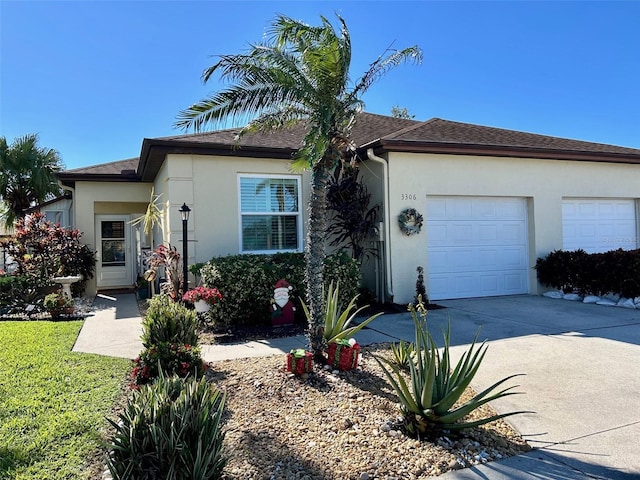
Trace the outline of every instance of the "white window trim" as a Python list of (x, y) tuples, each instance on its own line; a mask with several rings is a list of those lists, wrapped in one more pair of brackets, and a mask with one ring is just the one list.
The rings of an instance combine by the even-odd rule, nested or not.
[[(303, 251), (303, 227), (302, 204), (301, 175), (273, 174), (249, 173), (238, 174), (237, 183), (238, 221), (238, 251), (242, 254), (263, 254), (286, 253), (297, 253)], [(297, 181), (298, 199), (298, 213), (292, 213), (284, 212), (279, 214), (282, 216), (294, 216), (298, 217), (297, 228), (297, 242), (300, 248), (294, 249), (262, 250), (243, 250), (242, 223), (243, 211), (242, 213), (241, 182), (241, 178), (276, 179), (293, 179)], [(254, 212), (246, 215), (266, 215), (270, 216), (278, 214), (277, 212)]]

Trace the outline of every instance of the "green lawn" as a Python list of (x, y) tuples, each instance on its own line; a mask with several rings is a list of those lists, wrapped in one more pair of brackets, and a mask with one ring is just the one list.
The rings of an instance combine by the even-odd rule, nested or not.
[(89, 466), (99, 453), (107, 425), (105, 418), (112, 410), (122, 393), (122, 386), (131, 362), (127, 360), (70, 352), (83, 322), (30, 322), (10, 321), (0, 323), (0, 479), (90, 479)]

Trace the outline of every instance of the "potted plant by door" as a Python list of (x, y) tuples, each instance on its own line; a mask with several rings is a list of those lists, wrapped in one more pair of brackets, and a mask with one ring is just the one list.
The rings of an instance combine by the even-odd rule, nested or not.
[(50, 313), (52, 320), (60, 319), (62, 314), (70, 315), (74, 313), (74, 301), (61, 293), (56, 292), (46, 295), (43, 305), (46, 310)]
[(183, 296), (183, 300), (194, 304), (195, 309), (199, 313), (205, 313), (217, 302), (223, 298), (218, 289), (199, 286), (186, 292)]

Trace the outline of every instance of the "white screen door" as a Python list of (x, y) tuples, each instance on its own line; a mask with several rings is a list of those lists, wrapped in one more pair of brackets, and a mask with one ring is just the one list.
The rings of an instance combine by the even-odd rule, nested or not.
[(123, 287), (132, 285), (132, 257), (130, 235), (129, 216), (117, 215), (101, 215), (96, 217), (97, 257), (96, 273), (97, 277), (97, 287)]

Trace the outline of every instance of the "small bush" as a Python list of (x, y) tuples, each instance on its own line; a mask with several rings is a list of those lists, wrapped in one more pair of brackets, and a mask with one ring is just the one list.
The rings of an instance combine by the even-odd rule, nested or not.
[(139, 386), (151, 383), (159, 377), (161, 371), (171, 375), (176, 375), (183, 378), (191, 376), (198, 378), (202, 377), (206, 371), (207, 365), (201, 358), (199, 347), (187, 344), (167, 343), (159, 343), (143, 350), (140, 355), (134, 361), (134, 366), (130, 374), (131, 382), (130, 387), (136, 390)]
[[(260, 325), (269, 323), (271, 315), (270, 305), (275, 283), (283, 277), (293, 288), (291, 297), (297, 308), (298, 320), (303, 318), (300, 300), (305, 300), (306, 292), (304, 278), (304, 255), (300, 253), (280, 253), (272, 255), (258, 255), (248, 254), (216, 257), (205, 264), (196, 265), (191, 268), (192, 273), (199, 274), (213, 264), (217, 273), (213, 285), (205, 281), (206, 275), (202, 275), (205, 286), (218, 288), (224, 297), (222, 301), (213, 306), (209, 313), (214, 323), (219, 326), (248, 325)], [(332, 283), (341, 285), (340, 302), (346, 306), (352, 298), (357, 295), (361, 278), (359, 263), (343, 252), (327, 257), (325, 261), (325, 285), (326, 289)]]
[(155, 384), (143, 387), (135, 392), (120, 416), (118, 423), (111, 421), (116, 433), (111, 437), (112, 451), (107, 461), (108, 469), (115, 480), (134, 479), (143, 480), (152, 479), (199, 480), (220, 478), (226, 461), (222, 454), (224, 435), (221, 424), (225, 399), (224, 395), (210, 386), (205, 380), (166, 378), (163, 373)]
[(167, 343), (192, 345), (194, 346), (198, 344), (197, 320), (195, 312), (186, 308), (185, 306), (177, 302), (173, 302), (169, 296), (164, 294), (155, 296), (149, 301), (149, 305), (143, 321), (143, 329), (142, 340), (144, 347), (149, 348), (152, 346)]

